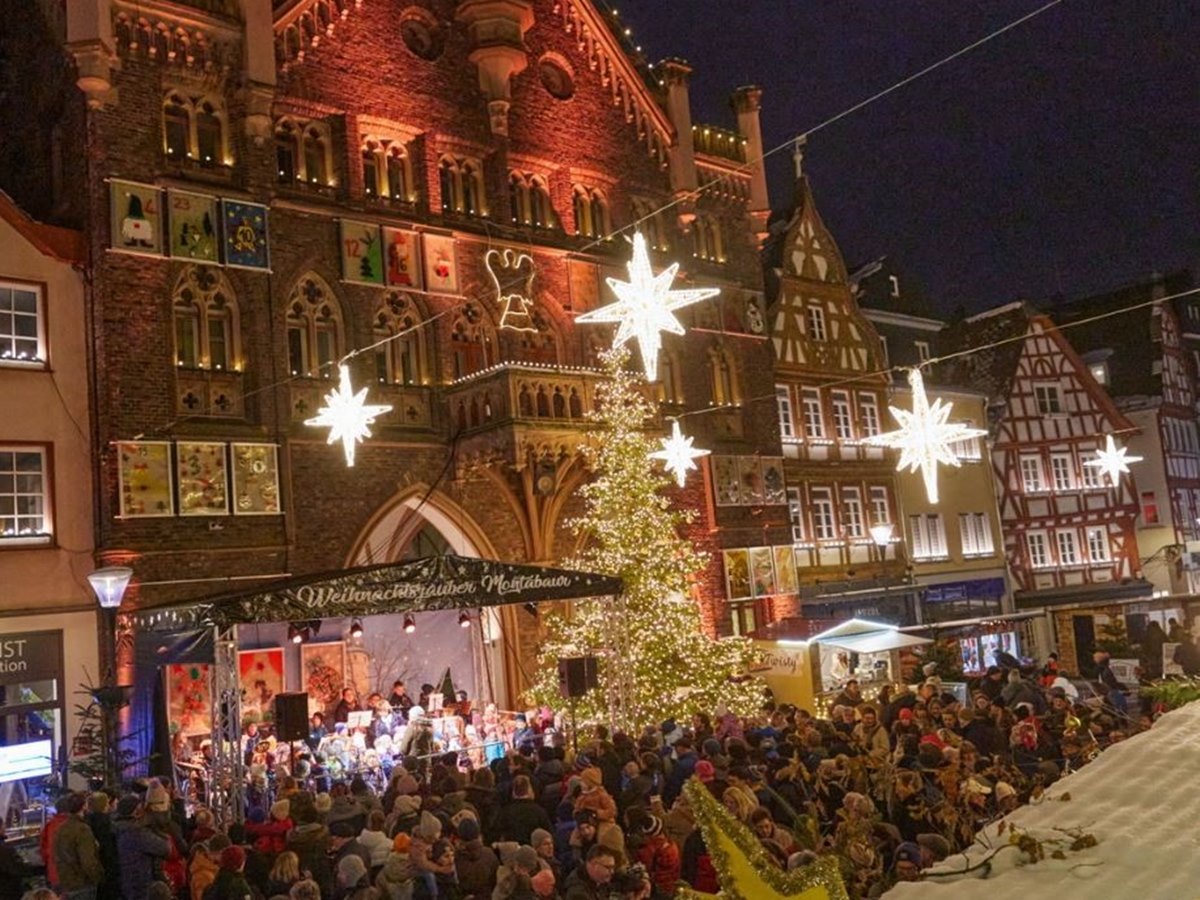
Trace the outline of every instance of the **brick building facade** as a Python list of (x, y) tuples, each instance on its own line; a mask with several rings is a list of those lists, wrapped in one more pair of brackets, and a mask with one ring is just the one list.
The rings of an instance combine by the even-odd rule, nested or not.
[[(607, 333), (572, 319), (609, 299), (604, 276), (624, 277), (630, 225), (645, 232), (656, 268), (681, 260), (680, 282), (720, 286), (721, 295), (680, 314), (689, 332), (665, 341), (657, 384), (663, 415), (704, 409), (685, 420), (698, 445), (750, 461), (780, 456), (777, 420), (751, 401), (774, 391), (758, 252), (769, 209), (760, 155), (757, 88), (735, 93), (736, 131), (691, 123), (686, 63), (644, 64), (607, 17), (587, 0), (504, 0), (500, 3), (378, 0), (44, 1), (20, 12), (4, 51), (31, 80), (24, 105), (0, 105), (8, 155), (37, 159), (34, 166), (4, 166), (5, 187), (35, 212), (86, 231), (90, 304), (94, 308), (97, 564), (131, 564), (137, 575), (128, 597), (140, 607), (217, 593), (260, 580), (397, 559), (444, 547), (503, 560), (551, 563), (571, 554), (576, 540), (562, 524), (580, 508), (573, 489), (587, 477), (577, 451)], [(354, 382), (391, 407), (349, 468), (321, 431), (305, 426), (347, 355)], [(708, 550), (748, 543), (743, 532), (764, 530), (750, 505), (717, 509), (708, 465), (677, 497), (697, 510), (693, 536)], [(537, 640), (536, 618), (519, 609), (504, 610), (508, 685), (517, 686)], [(711, 632), (730, 629), (719, 551), (697, 586)]]

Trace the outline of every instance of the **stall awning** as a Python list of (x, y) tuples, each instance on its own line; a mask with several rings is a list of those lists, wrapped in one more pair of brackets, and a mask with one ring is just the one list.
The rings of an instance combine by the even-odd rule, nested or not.
[(842, 636), (832, 636), (820, 639), (820, 643), (853, 652), (864, 654), (876, 653), (933, 643), (930, 639), (889, 629), (882, 631)]

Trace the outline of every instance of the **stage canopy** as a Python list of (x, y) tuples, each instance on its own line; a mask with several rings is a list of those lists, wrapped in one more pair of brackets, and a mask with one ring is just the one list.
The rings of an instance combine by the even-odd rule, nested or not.
[(134, 628), (143, 631), (175, 632), (209, 626), (224, 627), (240, 624), (305, 620), (455, 609), (472, 609), (533, 602), (579, 599), (620, 594), (623, 585), (619, 578), (570, 570), (511, 564), (444, 554), (412, 561), (354, 568), (289, 579), (235, 593), (135, 611), (127, 616)]

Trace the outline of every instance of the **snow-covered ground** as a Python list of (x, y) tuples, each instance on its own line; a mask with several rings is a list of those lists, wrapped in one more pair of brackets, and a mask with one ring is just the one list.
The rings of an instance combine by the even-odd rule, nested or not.
[[(1051, 846), (1047, 844), (1047, 859), (1031, 865), (1022, 865), (1022, 853), (1006, 848), (994, 858), (990, 874), (983, 880), (981, 871), (958, 877), (945, 876), (899, 885), (885, 895), (890, 900), (918, 898), (1061, 900), (1076, 898), (1133, 898), (1139, 900), (1200, 898), (1200, 705), (1198, 701), (1164, 716), (1149, 730), (1103, 752), (1097, 760), (1055, 784), (1042, 802), (1018, 809), (1004, 820), (1040, 839), (1065, 837), (1058, 829), (1077, 830), (1095, 835), (1099, 845), (1079, 852), (1066, 851), (1066, 859), (1050, 859)], [(929, 872), (951, 873), (975, 864), (991, 853), (977, 843), (967, 854), (953, 856)], [(982, 834), (994, 847), (1007, 842), (1008, 833), (998, 834), (999, 823), (992, 823)]]

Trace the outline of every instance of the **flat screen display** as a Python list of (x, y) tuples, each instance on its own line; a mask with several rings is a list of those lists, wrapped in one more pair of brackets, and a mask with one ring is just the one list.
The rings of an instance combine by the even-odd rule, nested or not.
[(47, 739), (0, 747), (0, 784), (23, 779), (49, 776), (52, 771), (52, 741)]

